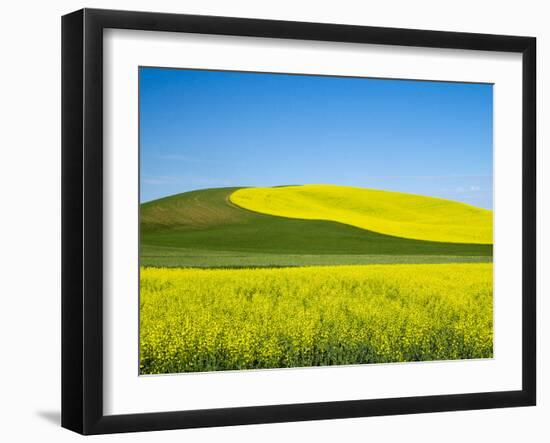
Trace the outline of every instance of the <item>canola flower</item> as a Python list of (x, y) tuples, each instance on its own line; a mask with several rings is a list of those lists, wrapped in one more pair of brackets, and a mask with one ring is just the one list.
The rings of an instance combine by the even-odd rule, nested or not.
[(493, 292), (491, 263), (470, 264), (424, 264), (241, 269), (141, 268), (140, 302), (140, 370), (142, 374), (296, 367), (458, 359), (489, 358), (493, 356)]
[(230, 195), (230, 201), (239, 207), (260, 213), (283, 217), (311, 220), (324, 220), (337, 222), (380, 233), (399, 237), (422, 240), (459, 243), (493, 244), (493, 212), (489, 210), (450, 200), (411, 194), (353, 187), (347, 186), (311, 184), (296, 186), (245, 188), (239, 189)]

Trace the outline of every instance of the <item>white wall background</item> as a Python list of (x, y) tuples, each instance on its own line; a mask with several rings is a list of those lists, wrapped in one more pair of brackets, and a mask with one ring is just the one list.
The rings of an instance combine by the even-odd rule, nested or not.
[[(283, 0), (265, 2), (241, 0), (191, 0), (183, 2), (133, 0), (87, 1), (53, 0), (49, 2), (6, 2), (2, 7), (0, 85), (0, 298), (0, 439), (8, 442), (31, 441), (76, 441), (84, 438), (59, 427), (60, 403), (60, 16), (82, 7), (128, 9), (366, 25), (537, 36), (538, 40), (539, 248), (539, 274), (543, 274), (549, 263), (550, 236), (539, 228), (549, 221), (549, 204), (543, 205), (544, 196), (550, 195), (549, 180), (543, 178), (543, 172), (550, 174), (550, 159), (542, 149), (550, 118), (550, 94), (543, 83), (543, 77), (550, 77), (550, 30), (545, 2), (530, 0), (520, 2), (465, 0), (450, 3), (439, 0), (368, 2), (345, 0), (334, 2)], [(539, 280), (539, 403), (538, 407), (294, 423), (93, 437), (94, 441), (162, 442), (167, 441), (226, 441), (230, 442), (367, 440), (376, 441), (436, 442), (492, 441), (505, 442), (525, 441), (550, 442), (550, 346), (550, 322), (545, 320), (549, 312), (550, 280), (547, 272)]]

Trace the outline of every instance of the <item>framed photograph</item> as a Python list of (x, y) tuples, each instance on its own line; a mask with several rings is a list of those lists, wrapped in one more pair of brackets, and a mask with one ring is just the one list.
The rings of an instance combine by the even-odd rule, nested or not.
[(62, 426), (83, 434), (92, 434), (522, 406), (536, 404), (535, 309), (536, 305), (535, 38), (236, 18), (84, 9), (62, 17)]

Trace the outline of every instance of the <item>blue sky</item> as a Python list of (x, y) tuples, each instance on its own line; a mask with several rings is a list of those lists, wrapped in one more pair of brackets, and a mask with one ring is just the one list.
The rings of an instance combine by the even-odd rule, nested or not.
[(269, 186), (290, 184), (327, 183), (399, 191), (452, 199), (492, 209), (493, 115), (493, 85), (401, 80), (393, 80), (150, 68), (140, 68), (140, 189), (142, 202), (195, 189), (230, 186)]

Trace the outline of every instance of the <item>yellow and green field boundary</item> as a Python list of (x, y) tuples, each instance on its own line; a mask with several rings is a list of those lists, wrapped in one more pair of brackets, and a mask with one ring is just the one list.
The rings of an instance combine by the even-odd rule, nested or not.
[[(268, 210), (257, 206), (259, 201), (265, 206), (266, 192), (294, 192), (298, 188), (310, 189), (306, 187), (281, 187), (277, 188), (216, 188), (189, 192), (142, 204), (140, 212), (140, 259), (142, 265), (165, 267), (259, 267), (344, 264), (486, 262), (492, 260), (492, 245), (488, 243), (465, 243), (464, 239), (480, 237), (486, 242), (491, 231), (491, 212), (461, 204), (457, 207), (445, 200), (424, 198), (419, 200), (433, 204), (433, 199), (448, 210), (447, 218), (436, 218), (434, 207), (420, 206), (414, 224), (395, 221), (394, 226), (401, 226), (400, 236), (378, 232), (334, 219), (350, 216), (351, 210), (335, 212), (330, 220), (326, 200), (318, 212), (312, 215), (312, 206), (300, 205), (301, 210), (309, 212), (310, 220), (303, 214), (290, 214), (287, 206), (284, 215), (260, 213)], [(442, 233), (458, 223), (458, 208), (478, 224), (485, 224), (485, 229), (477, 229), (475, 224), (457, 231), (461, 233), (460, 241), (440, 241)], [(435, 227), (432, 241), (403, 237), (413, 229), (426, 230), (426, 226)], [(423, 220), (429, 221), (422, 229), (418, 228)], [(279, 211), (281, 207), (280, 202), (273, 206)], [(393, 193), (385, 193), (390, 201)], [(320, 189), (314, 186), (315, 195)], [(400, 217), (408, 211), (402, 210)], [(320, 211), (325, 214), (321, 220)], [(465, 220), (461, 225), (469, 225)]]

